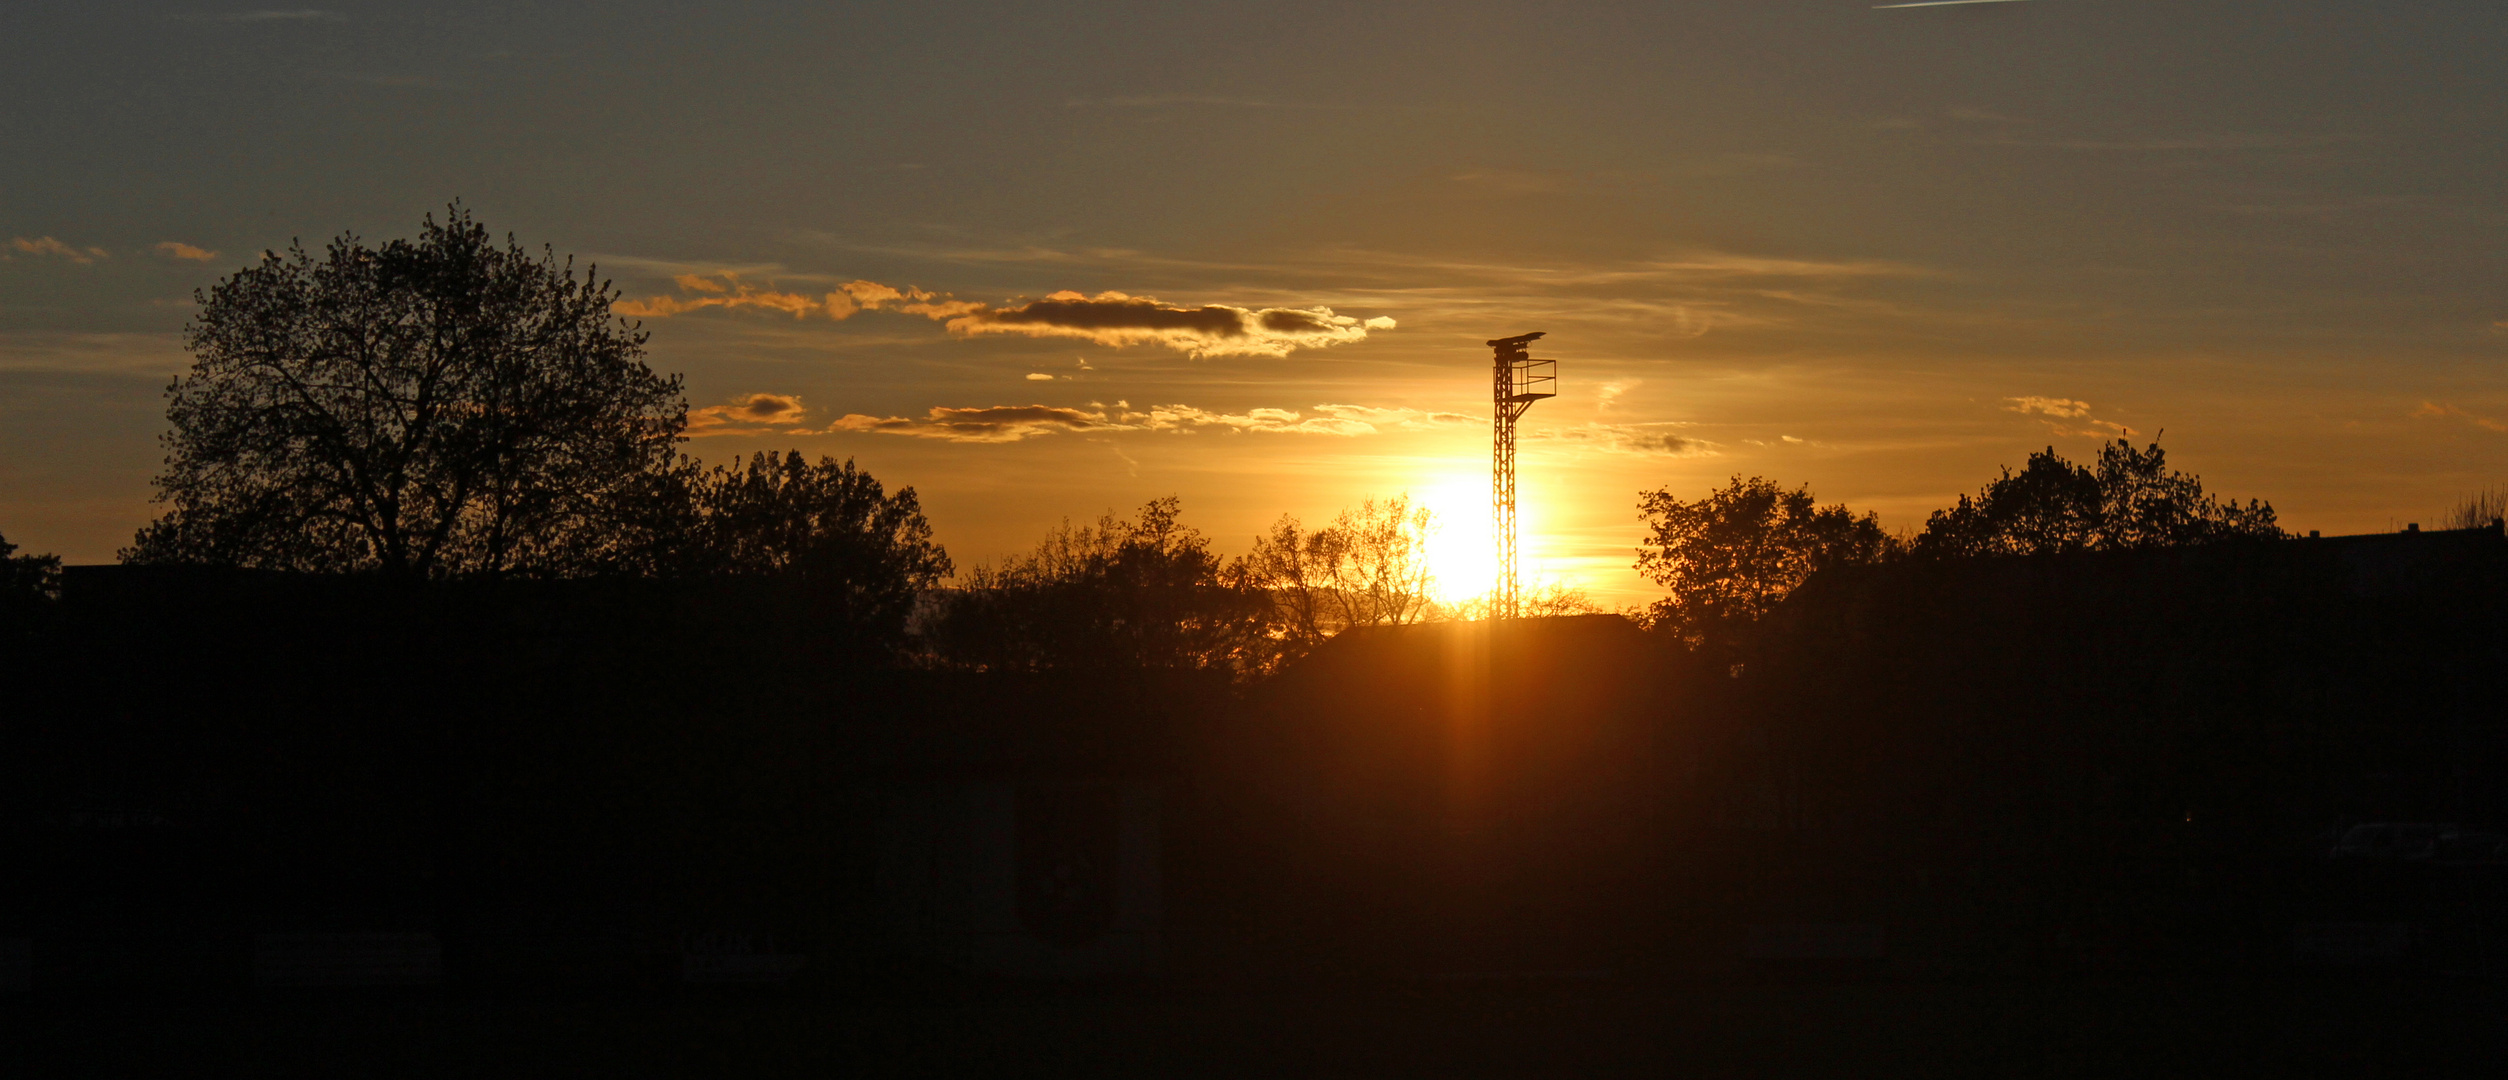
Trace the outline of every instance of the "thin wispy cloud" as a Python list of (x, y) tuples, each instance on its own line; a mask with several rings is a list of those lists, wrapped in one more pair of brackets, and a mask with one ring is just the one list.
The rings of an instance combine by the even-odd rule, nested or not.
[(175, 16), (179, 21), (209, 23), (261, 23), (328, 22), (347, 21), (344, 13), (311, 9), (262, 9), (236, 12), (190, 13)]
[(165, 241), (154, 244), (152, 250), (167, 257), (179, 260), (205, 262), (217, 257), (219, 252), (176, 241)]
[(1058, 433), (1154, 433), (1187, 434), (1206, 431), (1353, 437), (1481, 423), (1483, 418), (1458, 413), (1327, 403), (1302, 410), (1260, 407), (1237, 413), (1210, 410), (1184, 404), (1152, 405), (1137, 409), (1124, 402), (1077, 408), (1042, 405), (932, 408), (922, 417), (880, 417), (850, 413), (833, 423), (828, 431), (888, 434), (967, 443), (1007, 443)]
[[(782, 312), (800, 318), (825, 311), (823, 301), (815, 297), (763, 288), (741, 280), (736, 273), (726, 272), (715, 277), (683, 274), (673, 279), (684, 292), (681, 296), (661, 296), (620, 302), (613, 305), (613, 311), (626, 316), (644, 318), (664, 318), (710, 308), (749, 308)], [(847, 304), (839, 319), (851, 314), (853, 309)]]
[(1884, 10), (1910, 8), (1921, 8), (2021, 2), (2026, 0), (1919, 0), (1917, 2), (1877, 5), (1873, 5), (1874, 10)]
[(1919, 277), (1933, 276), (1935, 272), (1909, 263), (1875, 259), (1831, 259), (1758, 256), (1703, 249), (1673, 252), (1646, 259), (1597, 263), (1551, 263), (1489, 262), (1428, 258), (1388, 252), (1344, 248), (1317, 256), (1317, 266), (1396, 275), (1415, 281), (1425, 273), (1557, 288), (1657, 282), (1757, 279), (1793, 279), (1802, 280)]
[(1738, 176), (1797, 166), (1800, 161), (1784, 154), (1727, 152), (1685, 155), (1643, 171), (1622, 170), (1532, 169), (1513, 166), (1486, 166), (1467, 169), (1447, 176), (1449, 181), (1491, 195), (1545, 195), (1622, 190), (1671, 179), (1695, 179)]
[(2136, 433), (2134, 429), (2122, 424), (2099, 419), (2091, 415), (2091, 405), (2087, 402), (2073, 399), (2041, 396), (2021, 396), (2003, 398), (2005, 411), (2046, 418), (2051, 433), (2061, 436), (2093, 436), (2103, 438), (2128, 437)]
[(0, 259), (9, 258), (16, 254), (43, 257), (61, 258), (76, 264), (85, 265), (110, 257), (110, 253), (103, 248), (90, 246), (82, 248), (72, 246), (48, 235), (37, 238), (12, 237), (6, 250), (0, 250)]
[(2275, 133), (2212, 133), (2202, 134), (2120, 139), (2026, 139), (2008, 138), (1988, 140), (1987, 145), (2089, 152), (2181, 152), (2309, 150), (2365, 141), (2367, 136), (2348, 133), (2281, 134)]
[(1406, 408), (1389, 408), (1339, 404), (1318, 404), (1313, 411), (1343, 421), (1364, 424), (1373, 432), (1392, 431), (1412, 431), (1454, 426), (1478, 426), (1488, 423), (1488, 418), (1480, 415)]
[(2089, 416), (2089, 403), (2076, 400), (2036, 396), (2004, 398), (2007, 410), (2027, 414), (2035, 414), (2061, 418), (2078, 418)]
[(1615, 424), (1597, 422), (1574, 426), (1532, 429), (1524, 433), (1525, 438), (1536, 445), (1545, 443), (1575, 448), (1649, 457), (1689, 458), (1719, 456), (1718, 444), (1671, 430), (1681, 425), (1672, 422)]
[(2508, 432), (2508, 424), (2493, 418), (2473, 413), (2451, 403), (2439, 403), (2425, 400), (2409, 414), (2414, 419), (2457, 420), (2485, 430), (2496, 432)]
[(863, 432), (929, 438), (966, 443), (995, 443), (1014, 442), (1054, 432), (1089, 431), (1112, 427), (1106, 413), (1043, 405), (975, 407), (933, 407), (921, 418), (879, 417), (862, 414), (847, 414), (831, 425), (830, 432)]
[(140, 384), (161, 387), (168, 374), (181, 371), (189, 364), (179, 333), (21, 331), (0, 331), (0, 371), (58, 372), (82, 377), (137, 378)]
[(1171, 107), (1200, 107), (1255, 110), (1336, 111), (1401, 109), (1405, 106), (1368, 103), (1340, 103), (1286, 102), (1260, 98), (1219, 95), (1179, 94), (1146, 95), (1068, 98), (1063, 102), (1064, 108), (1079, 109), (1091, 108), (1148, 109)]

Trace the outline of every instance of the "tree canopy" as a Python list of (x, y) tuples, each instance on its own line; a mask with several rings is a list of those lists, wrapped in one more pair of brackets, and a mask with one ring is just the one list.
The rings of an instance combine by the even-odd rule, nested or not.
[(812, 620), (861, 639), (892, 645), (900, 642), (920, 596), (950, 574), (952, 568), (910, 486), (888, 495), (878, 480), (848, 461), (824, 457), (812, 465), (796, 450), (780, 455), (761, 451), (737, 467), (718, 467), (692, 478), (691, 519), (679, 545), (655, 568), (671, 576), (776, 578), (811, 611)]
[(612, 316), (612, 285), (547, 249), (535, 255), (508, 239), (501, 247), (457, 203), (441, 223), (429, 215), (418, 238), (370, 247), (351, 234), (336, 238), (318, 259), (299, 245), (263, 258), (198, 295), (199, 313), (186, 332), (194, 367), (169, 388), (166, 469), (155, 481), (167, 510), (122, 553), (129, 562), (190, 562), (322, 572), (373, 571), (418, 578), (508, 574), (565, 575), (614, 562), (621, 509), (656, 476), (678, 466), (674, 447), (687, 416), (679, 378), (658, 375), (642, 362), (644, 333)]
[(1135, 519), (1122, 519), (1109, 512), (1093, 525), (1061, 525), (1031, 552), (970, 573), (946, 601), (935, 635), (944, 657), (958, 664), (996, 670), (1119, 668), (1257, 670), (1267, 666), (1274, 648), (1272, 599), (1246, 583), (1211, 552), (1206, 536), (1179, 522), (1180, 500), (1170, 495), (1146, 504)]
[(1340, 631), (1355, 626), (1400, 625), (1427, 619), (1436, 613), (1426, 543), (1434, 522), (1429, 508), (1413, 504), (1407, 494), (1384, 499), (1370, 498), (1344, 511), (1327, 527), (1307, 531), (1294, 516), (1284, 515), (1268, 533), (1257, 537), (1249, 554), (1239, 564), (1248, 584), (1265, 592), (1277, 601), (1285, 634), (1298, 648), (1307, 648)]
[(18, 547), (0, 536), (0, 633), (7, 633), (31, 624), (58, 594), (60, 581), (60, 559), (55, 555), (16, 554)]
[(2020, 473), (2007, 469), (1974, 497), (1962, 496), (1956, 506), (1933, 513), (1912, 547), (1917, 555), (1937, 557), (2131, 550), (2282, 537), (2272, 506), (2262, 501), (2223, 502), (2204, 492), (2198, 477), (2167, 468), (2163, 449), (2155, 442), (2139, 450), (2125, 439), (2102, 445), (2096, 466), (2075, 465), (2050, 448), (2031, 455)]
[(1639, 510), (1651, 533), (1637, 553), (1636, 570), (1670, 592), (1649, 609), (1653, 622), (1695, 641), (1759, 619), (1814, 572), (1829, 566), (1879, 561), (1895, 552), (1895, 544), (1872, 513), (1856, 516), (1842, 505), (1817, 506), (1806, 486), (1787, 490), (1762, 477), (1736, 477), (1728, 485), (1692, 502), (1663, 491), (1641, 492)]

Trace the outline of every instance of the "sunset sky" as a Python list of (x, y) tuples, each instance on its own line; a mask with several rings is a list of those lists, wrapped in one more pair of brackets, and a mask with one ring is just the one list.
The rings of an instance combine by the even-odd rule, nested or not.
[(1171, 494), (1227, 554), (1286, 511), (1316, 524), (1363, 497), (1409, 491), (1446, 513), (1458, 538), (1486, 529), (1489, 339), (1542, 330), (1563, 390), (1523, 420), (1526, 574), (1581, 584), (1612, 606), (1650, 595), (1630, 569), (1640, 488), (1698, 495), (1737, 473), (1799, 484), (1904, 528), (2047, 444), (2079, 459), (2116, 432), (2154, 437), (2218, 494), (2270, 499), (2289, 528), (2359, 533), (2434, 521), (2456, 498), (2508, 478), (2508, 6), (2450, 1), (2030, 0), (1887, 10), (1834, 0), (1614, 4), (356, 5), (312, 9), (15, 2), (0, 23), (0, 535), (75, 563), (107, 561), (143, 522), (192, 291), (295, 239), (404, 237), (457, 197), (492, 229), (599, 264), (652, 333), (650, 362), (685, 375), (698, 426), (688, 448), (710, 463), (770, 447), (855, 458), (888, 484), (912, 486), (962, 566), (1028, 547), (1051, 525)]

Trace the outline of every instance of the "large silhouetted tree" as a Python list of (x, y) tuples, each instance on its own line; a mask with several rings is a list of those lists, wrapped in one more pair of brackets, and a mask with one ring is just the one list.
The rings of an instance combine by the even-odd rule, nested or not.
[(1093, 525), (1061, 525), (1031, 552), (970, 573), (948, 599), (934, 635), (943, 657), (958, 664), (996, 670), (1081, 669), (1226, 669), (1245, 673), (1269, 665), (1276, 643), (1272, 600), (1224, 566), (1201, 533), (1179, 523), (1180, 501), (1172, 496), (1152, 501), (1131, 521), (1108, 514)]
[(122, 555), (129, 561), (205, 563), (324, 572), (373, 571), (416, 578), (507, 574), (559, 575), (601, 568), (633, 537), (615, 519), (629, 503), (653, 500), (652, 479), (676, 467), (674, 446), (687, 414), (678, 378), (658, 375), (641, 360), (644, 333), (612, 316), (613, 287), (547, 249), (535, 255), (508, 240), (501, 246), (457, 204), (441, 223), (429, 216), (418, 238), (368, 246), (352, 235), (334, 240), (319, 259), (297, 245), (237, 272), (199, 296), (200, 311), (186, 333), (194, 367), (169, 389), (166, 471), (156, 481), (165, 511)]
[(1787, 490), (1764, 478), (1735, 476), (1730, 484), (1695, 501), (1682, 500), (1661, 489), (1641, 493), (1639, 511), (1651, 531), (1634, 564), (1637, 570), (1670, 593), (1649, 611), (1656, 624), (1696, 642), (1760, 618), (1814, 572), (1829, 566), (1876, 562), (1893, 554), (1895, 545), (1873, 514), (1855, 515), (1842, 505), (1818, 506), (1805, 486)]
[(2156, 442), (2140, 450), (2124, 439), (2103, 445), (2096, 466), (2075, 465), (2050, 449), (2032, 454), (2018, 474), (2007, 468), (1975, 497), (1962, 496), (1956, 506), (1933, 513), (1912, 547), (1917, 555), (1939, 557), (2133, 550), (2282, 537), (2271, 505), (2261, 501), (2223, 502), (2204, 492), (2198, 477), (2167, 468), (2162, 448)]

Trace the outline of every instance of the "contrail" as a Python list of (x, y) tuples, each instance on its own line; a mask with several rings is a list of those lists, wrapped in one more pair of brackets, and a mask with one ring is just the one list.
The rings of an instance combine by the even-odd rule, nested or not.
[(1986, 3), (2024, 2), (2026, 0), (1920, 0), (1920, 2), (1874, 5), (1874, 10), (1960, 5)]

